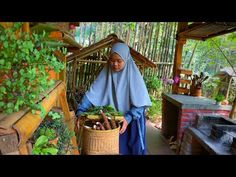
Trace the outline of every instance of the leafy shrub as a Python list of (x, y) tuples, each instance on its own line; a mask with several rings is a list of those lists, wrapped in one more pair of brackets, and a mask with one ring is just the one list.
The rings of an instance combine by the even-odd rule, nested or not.
[(157, 116), (161, 115), (161, 107), (162, 103), (161, 105), (161, 100), (157, 99), (153, 96), (150, 96), (151, 102), (152, 103), (151, 107), (148, 108), (147, 112), (147, 116), (151, 121), (155, 121), (157, 117)]
[[(67, 126), (63, 120), (63, 115), (58, 113), (59, 112), (50, 111), (45, 119), (34, 134), (32, 139), (33, 139), (34, 144), (33, 148), (32, 153), (36, 155), (57, 155), (55, 154), (61, 155), (65, 154), (73, 148), (72, 144), (71, 143), (71, 137), (75, 134), (69, 130)], [(49, 141), (51, 141), (55, 140), (53, 139), (58, 138), (58, 140), (55, 145)]]
[(20, 29), (23, 23), (14, 23), (13, 27), (0, 30), (0, 112), (8, 114), (19, 111), (22, 108), (29, 108), (33, 110), (39, 110), (43, 111), (43, 108), (35, 102), (43, 92), (53, 85), (54, 81), (48, 79), (48, 71), (53, 70), (56, 72), (60, 72), (61, 69), (65, 66), (55, 57), (54, 52), (56, 50), (60, 50), (59, 48), (48, 45), (45, 43), (47, 37), (46, 33), (41, 34), (37, 34), (33, 33), (32, 34), (21, 32)]

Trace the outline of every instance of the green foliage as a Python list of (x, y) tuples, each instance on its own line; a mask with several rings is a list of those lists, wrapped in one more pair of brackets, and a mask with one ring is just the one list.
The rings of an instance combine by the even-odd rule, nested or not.
[(49, 143), (49, 140), (47, 136), (43, 135), (41, 135), (36, 141), (32, 150), (32, 154), (35, 155), (56, 155), (58, 152), (58, 150), (55, 145)]
[(224, 100), (225, 99), (224, 95), (220, 94), (218, 94), (215, 98), (216, 102), (220, 102)]
[[(73, 148), (73, 147), (70, 140), (74, 133), (70, 131), (69, 130), (67, 126), (63, 120), (63, 115), (57, 112), (51, 111), (50, 111), (45, 119), (34, 134), (33, 137), (33, 142), (35, 142), (33, 148), (32, 153), (36, 155), (54, 155), (56, 154), (61, 155), (65, 154)], [(49, 142), (52, 140), (56, 140), (54, 139), (58, 138), (57, 144), (53, 144)]]
[(92, 115), (100, 115), (100, 110), (104, 110), (103, 111), (106, 116), (122, 116), (122, 113), (118, 111), (117, 111), (110, 105), (106, 106), (101, 106), (93, 107), (89, 108), (86, 112), (82, 113), (81, 116)]
[(158, 117), (157, 116), (161, 115), (161, 101), (160, 99), (156, 99), (154, 96), (150, 96), (151, 102), (152, 103), (151, 107), (148, 108), (147, 113), (148, 118), (152, 121), (156, 121), (154, 120)]
[(124, 30), (127, 31), (128, 29), (132, 29), (130, 30), (133, 31), (135, 30), (135, 22), (125, 22), (124, 25)]
[[(236, 66), (236, 46), (235, 48), (236, 40), (236, 33), (234, 32), (235, 33), (231, 33), (224, 35), (220, 36), (200, 42), (199, 43), (196, 49), (192, 64), (189, 68), (194, 72), (198, 72), (199, 70), (205, 72), (207, 71), (210, 75), (214, 75), (217, 72), (222, 68), (225, 67), (229, 67), (229, 64), (225, 58), (224, 55), (227, 57), (232, 64), (232, 65)], [(197, 41), (195, 40), (187, 40), (186, 44), (184, 45), (183, 52), (183, 67), (186, 67), (188, 63), (194, 47)], [(219, 50), (221, 49), (224, 54)], [(219, 48), (217, 46), (221, 47)]]
[[(48, 70), (53, 70), (58, 73), (64, 66), (55, 56), (53, 53), (56, 50), (60, 50), (59, 48), (46, 45), (46, 41), (47, 33), (39, 34), (32, 33), (32, 34), (20, 32), (19, 28), (21, 27), (22, 23), (14, 23), (13, 27), (5, 29), (0, 31), (0, 90), (0, 103), (5, 103), (0, 105), (0, 112), (9, 114), (18, 111), (22, 108), (28, 107), (33, 110), (39, 110), (43, 113), (40, 114), (42, 117), (44, 113), (41, 106), (35, 103), (41, 93), (47, 90), (51, 86), (54, 84), (53, 80), (49, 81), (48, 76)], [(16, 31), (19, 31), (17, 34), (16, 36)]]
[(161, 96), (162, 88), (162, 83), (160, 79), (158, 79), (158, 77), (154, 75), (155, 76), (147, 77), (148, 76), (144, 77), (144, 81), (148, 90), (148, 91), (151, 95), (155, 93), (155, 92), (157, 93), (157, 97), (160, 97)]
[(203, 94), (207, 97), (211, 98), (215, 98), (216, 94), (217, 96), (218, 91), (217, 87), (219, 86), (220, 82), (220, 78), (216, 77), (210, 77), (203, 85)]

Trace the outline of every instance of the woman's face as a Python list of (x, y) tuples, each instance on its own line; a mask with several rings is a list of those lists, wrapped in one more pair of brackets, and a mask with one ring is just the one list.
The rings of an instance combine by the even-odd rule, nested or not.
[(125, 63), (121, 57), (117, 54), (116, 53), (112, 53), (109, 58), (109, 63), (112, 70), (113, 71), (117, 72), (122, 70), (124, 67)]

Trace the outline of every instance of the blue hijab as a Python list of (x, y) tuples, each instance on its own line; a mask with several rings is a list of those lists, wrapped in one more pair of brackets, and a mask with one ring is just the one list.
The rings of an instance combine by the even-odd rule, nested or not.
[(86, 93), (87, 97), (92, 104), (96, 106), (102, 106), (111, 105), (117, 110), (124, 114), (129, 110), (130, 110), (132, 106), (138, 107), (145, 106), (150, 106), (151, 104), (147, 89), (144, 82), (143, 78), (138, 69), (131, 56), (129, 48), (126, 44), (122, 43), (115, 43), (111, 49), (111, 53), (116, 53), (122, 58), (125, 63), (124, 67), (121, 71), (117, 72), (113, 72), (110, 67), (108, 62), (99, 74), (95, 81), (92, 84), (90, 88)]

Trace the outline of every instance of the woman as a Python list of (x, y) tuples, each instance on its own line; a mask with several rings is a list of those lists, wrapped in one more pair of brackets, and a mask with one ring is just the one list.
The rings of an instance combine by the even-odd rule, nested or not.
[(145, 134), (146, 130), (145, 125), (145, 108), (151, 105), (151, 102), (143, 79), (135, 63), (131, 56), (129, 48), (126, 44), (122, 43), (116, 43), (112, 46), (110, 56), (108, 62), (100, 73), (97, 78), (93, 83), (90, 88), (86, 93), (81, 102), (78, 106), (76, 113), (77, 116), (86, 111), (89, 107), (94, 106), (103, 106), (110, 105), (114, 107), (117, 111), (123, 112), (124, 117), (120, 131), (119, 144), (120, 154), (125, 155), (142, 155), (146, 154), (146, 149)]

